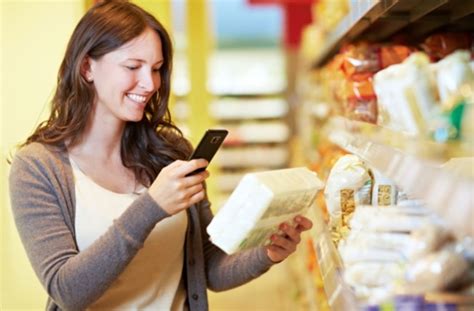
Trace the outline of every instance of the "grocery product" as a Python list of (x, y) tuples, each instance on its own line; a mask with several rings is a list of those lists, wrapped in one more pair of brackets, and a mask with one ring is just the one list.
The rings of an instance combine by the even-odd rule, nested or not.
[(369, 174), (369, 171), (361, 159), (354, 155), (344, 155), (338, 159), (332, 168), (326, 183), (326, 187), (324, 192), (328, 211), (330, 216), (330, 226), (336, 229), (348, 225), (350, 217), (358, 205), (370, 203), (371, 178)]
[(450, 54), (456, 50), (463, 49), (471, 49), (473, 45), (473, 34), (465, 32), (440, 32), (429, 36), (421, 43), (421, 47), (430, 57), (433, 61), (437, 61), (445, 57)]
[(474, 84), (474, 74), (469, 64), (471, 56), (469, 51), (465, 50), (457, 50), (443, 59), (433, 65), (439, 95), (441, 103), (445, 102), (458, 91), (461, 86), (465, 84)]
[(284, 222), (290, 222), (297, 214), (304, 214), (314, 201), (318, 190), (323, 189), (323, 182), (318, 178), (316, 173), (303, 167), (245, 174), (225, 204), (218, 212), (207, 228), (211, 241), (221, 249), (230, 254), (240, 250), (267, 244), (271, 235), (279, 232), (278, 225)]
[(428, 122), (432, 117), (434, 113), (434, 109), (437, 105), (437, 94), (432, 82), (432, 74), (429, 68), (429, 61), (428, 56), (420, 52), (416, 52), (409, 56), (403, 63), (394, 65), (382, 70), (375, 74), (374, 79), (374, 87), (377, 97), (380, 111), (378, 121), (379, 124), (395, 130), (405, 132), (416, 135), (422, 135), (428, 133)]

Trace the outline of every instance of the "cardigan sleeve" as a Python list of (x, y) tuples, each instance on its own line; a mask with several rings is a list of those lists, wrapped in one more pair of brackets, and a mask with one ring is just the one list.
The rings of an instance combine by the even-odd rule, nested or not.
[(201, 226), (201, 231), (205, 260), (206, 273), (209, 289), (216, 291), (228, 290), (246, 283), (256, 278), (269, 270), (273, 263), (268, 256), (264, 247), (260, 247), (247, 250), (232, 255), (228, 255), (211, 242), (207, 233), (206, 229), (213, 217), (209, 201), (205, 199), (200, 205), (199, 211)]
[(123, 270), (143, 245), (144, 241), (157, 222), (169, 216), (165, 211), (158, 206), (148, 193), (140, 195), (104, 234), (89, 247), (79, 253), (71, 227), (67, 225), (66, 218), (73, 221), (74, 215), (69, 215), (65, 203), (64, 194), (66, 181), (61, 180), (62, 175), (57, 173), (59, 167), (54, 167), (51, 156), (35, 152), (20, 151), (13, 160), (9, 177), (11, 204), (16, 225), (27, 254), (35, 272), (50, 296), (61, 309), (70, 310), (82, 310), (99, 298)]

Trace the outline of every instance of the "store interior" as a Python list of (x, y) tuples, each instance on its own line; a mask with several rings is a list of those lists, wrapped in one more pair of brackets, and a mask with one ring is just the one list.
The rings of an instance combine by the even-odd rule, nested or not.
[[(132, 0), (158, 18), (170, 32), (175, 47), (170, 106), (173, 120), (195, 146), (208, 128), (225, 128), (230, 132), (209, 168), (208, 194), (215, 214), (223, 207), (245, 175), (287, 168), (305, 167), (316, 173), (325, 186), (317, 192), (305, 211), (315, 226), (303, 236), (297, 252), (259, 278), (236, 289), (217, 293), (209, 291), (210, 310), (474, 310), (474, 1), (444, 0)], [(47, 115), (59, 65), (69, 36), (82, 15), (96, 1), (90, 0), (46, 1), (1, 1), (0, 115), (1, 239), (0, 310), (44, 310), (46, 296), (29, 263), (17, 233), (11, 212), (8, 190), (9, 159), (17, 147)]]

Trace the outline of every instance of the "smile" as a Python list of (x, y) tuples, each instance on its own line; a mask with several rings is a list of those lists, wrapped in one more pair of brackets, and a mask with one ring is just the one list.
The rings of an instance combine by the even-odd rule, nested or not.
[(127, 97), (133, 101), (139, 103), (145, 103), (146, 99), (146, 98), (147, 97), (136, 94), (127, 94)]

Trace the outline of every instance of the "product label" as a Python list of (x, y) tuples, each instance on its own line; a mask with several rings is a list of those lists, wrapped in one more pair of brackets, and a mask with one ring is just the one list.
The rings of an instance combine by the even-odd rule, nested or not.
[(377, 200), (378, 206), (384, 206), (391, 205), (392, 203), (392, 186), (390, 185), (379, 185), (378, 188), (377, 196)]
[(347, 223), (355, 209), (355, 205), (354, 190), (352, 189), (341, 189), (340, 192), (340, 200), (342, 216), (342, 226), (347, 226), (348, 224)]

